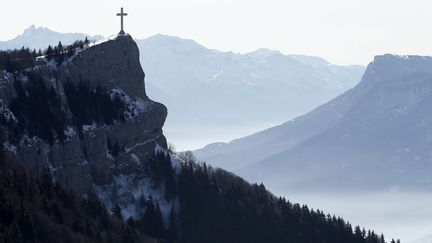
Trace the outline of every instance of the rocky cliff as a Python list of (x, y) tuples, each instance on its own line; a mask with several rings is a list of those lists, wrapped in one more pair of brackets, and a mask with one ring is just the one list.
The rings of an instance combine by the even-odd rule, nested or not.
[[(144, 170), (146, 162), (155, 156), (156, 151), (164, 150), (168, 147), (162, 130), (167, 114), (166, 107), (149, 99), (146, 94), (144, 81), (145, 75), (140, 65), (138, 47), (130, 36), (120, 36), (115, 38), (88, 45), (83, 49), (76, 52), (61, 63), (42, 57), (38, 58), (37, 65), (22, 72), (10, 73), (0, 70), (0, 100), (2, 112), (1, 117), (5, 138), (4, 148), (16, 161), (28, 168), (37, 169), (48, 166), (56, 179), (69, 189), (81, 194), (96, 193), (100, 195), (101, 199), (110, 201), (107, 206), (114, 201), (125, 207), (135, 198), (132, 194), (126, 195), (127, 200), (119, 203), (118, 197), (111, 194), (120, 192), (118, 178), (131, 179), (140, 176), (137, 183), (146, 176)], [(97, 113), (107, 113), (105, 104), (120, 104), (110, 112), (123, 113), (110, 120), (105, 118), (101, 121), (89, 119)], [(78, 122), (80, 107), (85, 111), (85, 105), (95, 105), (96, 108), (86, 113), (87, 118)], [(67, 87), (75, 87), (75, 97), (68, 95)], [(48, 141), (41, 135), (54, 133), (52, 141)], [(34, 128), (39, 122), (44, 132), (30, 132), (42, 130)], [(45, 123), (61, 125), (46, 128)], [(35, 107), (31, 104), (40, 102), (42, 107)], [(52, 120), (47, 120), (45, 113), (52, 116)], [(31, 83), (41, 82), (41, 85), (35, 86)], [(44, 102), (45, 96), (53, 98)], [(104, 97), (110, 97), (111, 101), (103, 100)], [(32, 101), (32, 91), (35, 96)], [(17, 130), (21, 131), (17, 136)], [(134, 214), (133, 209), (130, 214)]]

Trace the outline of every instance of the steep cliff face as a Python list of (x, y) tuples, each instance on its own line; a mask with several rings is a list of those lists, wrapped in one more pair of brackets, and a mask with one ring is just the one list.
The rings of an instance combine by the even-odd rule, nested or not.
[[(77, 52), (61, 64), (42, 58), (38, 59), (38, 65), (21, 73), (0, 72), (0, 100), (2, 112), (1, 116), (2, 126), (6, 137), (4, 145), (5, 150), (18, 162), (28, 168), (36, 169), (47, 166), (51, 169), (53, 176), (67, 188), (83, 195), (96, 192), (100, 195), (105, 195), (109, 205), (114, 202), (126, 208), (133, 199), (135, 195), (122, 195), (129, 198), (120, 203), (111, 193), (117, 193), (119, 178), (127, 178), (138, 183), (149, 174), (144, 171), (145, 163), (154, 157), (156, 152), (167, 148), (166, 139), (161, 131), (167, 115), (166, 107), (149, 99), (146, 94), (144, 83), (144, 73), (140, 65), (138, 47), (130, 36), (121, 36), (91, 45)], [(110, 120), (105, 117), (95, 113), (106, 113), (106, 104), (113, 106), (111, 113), (115, 112), (117, 116)], [(40, 123), (41, 128), (47, 123), (59, 124), (39, 132), (31, 132), (35, 125)], [(49, 96), (49, 100), (36, 109), (32, 106), (32, 92), (34, 93), (33, 104)], [(52, 141), (48, 141), (38, 134), (54, 134)], [(52, 122), (43, 117), (45, 109), (53, 118)], [(79, 120), (80, 105), (87, 118)], [(85, 105), (93, 105), (96, 109), (86, 111)], [(91, 119), (92, 116), (105, 118), (100, 121)], [(35, 89), (33, 83), (42, 82)], [(47, 95), (39, 95), (45, 89)], [(68, 87), (77, 93), (68, 92)], [(16, 130), (22, 131), (17, 137)], [(18, 111), (31, 115), (21, 115)], [(29, 120), (28, 126), (22, 124)], [(106, 96), (112, 99), (107, 101)], [(147, 196), (144, 191), (142, 196)]]
[(88, 80), (91, 86), (96, 86), (100, 84), (109, 89), (121, 89), (133, 100), (140, 99), (147, 99), (144, 82), (145, 75), (141, 67), (139, 59), (139, 50), (133, 39), (129, 36), (120, 36), (115, 39), (106, 41), (106, 40), (97, 43), (80, 53), (70, 61), (69, 65), (63, 65), (58, 72), (58, 77), (63, 83), (68, 79), (74, 82), (78, 82), (84, 80)]

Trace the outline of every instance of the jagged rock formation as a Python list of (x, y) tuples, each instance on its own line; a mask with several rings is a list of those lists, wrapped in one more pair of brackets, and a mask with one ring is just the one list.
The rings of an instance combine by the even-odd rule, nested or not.
[[(30, 135), (26, 129), (17, 143), (12, 145), (9, 138), (4, 145), (7, 151), (20, 163), (29, 168), (40, 168), (44, 166), (49, 166), (55, 178), (67, 188), (83, 194), (94, 192), (95, 188), (109, 185), (114, 188), (115, 177), (135, 175), (142, 170), (143, 163), (153, 157), (157, 148), (163, 150), (167, 148), (166, 140), (162, 133), (162, 128), (167, 115), (166, 107), (149, 99), (146, 94), (144, 83), (144, 73), (139, 62), (139, 51), (137, 46), (130, 36), (121, 36), (92, 45), (80, 51), (60, 65), (56, 64), (54, 60), (39, 59), (37, 66), (24, 72), (14, 74), (3, 71), (0, 75), (0, 100), (2, 109), (3, 120), (13, 123), (18, 123), (17, 119), (10, 110), (19, 90), (18, 82), (24, 86), (33, 80), (35, 76), (42, 80), (48, 90), (54, 90), (61, 108), (61, 115), (65, 117), (64, 126), (64, 141), (60, 141), (60, 134), (56, 135), (53, 145), (39, 137)], [(102, 89), (107, 91), (112, 98), (117, 98), (125, 108), (123, 121), (114, 121), (110, 124), (95, 123), (77, 125), (74, 121), (75, 117), (71, 111), (70, 102), (67, 98), (65, 88), (67, 83), (78, 86), (84, 82), (91, 89)], [(110, 149), (113, 143), (118, 147), (115, 156)], [(5, 129), (6, 137), (11, 136), (11, 130)]]

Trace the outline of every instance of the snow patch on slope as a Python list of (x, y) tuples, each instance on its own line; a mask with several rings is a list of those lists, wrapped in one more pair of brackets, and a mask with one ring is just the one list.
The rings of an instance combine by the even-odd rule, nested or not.
[(154, 187), (151, 179), (147, 177), (141, 177), (133, 174), (129, 175), (122, 175), (114, 176), (114, 181), (109, 185), (102, 186), (94, 185), (94, 190), (96, 194), (108, 210), (110, 210), (116, 202), (121, 208), (123, 218), (127, 219), (131, 217), (136, 219), (143, 215), (142, 207), (140, 207), (140, 200), (151, 198), (159, 204), (163, 219), (167, 223), (171, 208), (176, 207), (177, 201), (167, 201), (165, 198), (165, 188), (162, 186)]

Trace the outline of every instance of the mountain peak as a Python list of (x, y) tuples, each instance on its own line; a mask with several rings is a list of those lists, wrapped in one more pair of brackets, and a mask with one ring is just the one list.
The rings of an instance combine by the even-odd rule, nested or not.
[(154, 51), (158, 50), (158, 52), (163, 50), (169, 53), (175, 53), (180, 55), (182, 54), (189, 55), (193, 55), (200, 54), (208, 52), (208, 49), (194, 41), (190, 39), (184, 39), (179, 37), (161, 34), (157, 34), (148, 38), (144, 40), (139, 41), (141, 48), (142, 48)]
[(175, 36), (168, 35), (162, 34), (159, 33), (146, 39), (146, 41), (149, 41), (161, 43), (167, 45), (173, 45), (180, 46), (180, 45), (184, 46), (188, 45), (189, 46), (193, 46), (201, 48), (205, 48), (204, 47), (193, 40), (191, 39), (185, 39)]
[(25, 38), (28, 38), (38, 34), (41, 33), (46, 32), (44, 33), (50, 34), (55, 33), (54, 31), (50, 30), (47, 28), (42, 27), (38, 27), (33, 24), (34, 25), (29, 26), (28, 28), (24, 30), (23, 34), (21, 36)]
[(247, 55), (254, 58), (263, 59), (268, 58), (275, 55), (282, 55), (282, 53), (276, 50), (269, 49), (265, 48), (260, 48), (252, 52), (248, 53), (247, 54)]
[(314, 56), (298, 55), (290, 55), (290, 57), (294, 58), (297, 60), (302, 62), (302, 63), (316, 67), (317, 66), (326, 66), (331, 65), (328, 61), (323, 58)]
[(401, 55), (389, 54), (385, 54), (383, 55), (379, 55), (374, 57), (374, 62), (373, 60), (372, 64), (392, 63), (396, 63), (400, 64), (409, 65), (415, 64), (415, 65), (423, 63), (431, 63), (432, 61), (432, 57), (428, 56), (410, 55)]
[[(122, 90), (133, 99), (138, 98), (146, 99), (144, 84), (144, 78), (145, 76), (139, 61), (139, 53), (138, 46), (130, 35), (123, 35), (110, 38), (97, 42), (89, 48), (84, 50), (80, 55), (76, 56), (73, 60), (74, 65), (70, 68), (80, 70), (79, 75), (83, 76), (87, 75), (90, 82), (93, 86), (97, 86), (100, 83), (110, 89), (120, 88)], [(78, 75), (75, 79), (79, 80)]]
[(387, 54), (383, 55), (375, 56), (374, 61), (369, 64), (363, 78), (363, 80), (370, 82), (376, 82), (389, 81), (406, 77), (411, 75), (415, 73), (420, 74), (432, 74), (432, 57), (426, 56), (406, 55), (402, 55)]
[(23, 33), (25, 34), (29, 33), (33, 33), (36, 29), (36, 27), (34, 24), (30, 26), (26, 29), (25, 29)]

